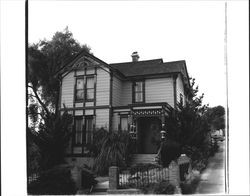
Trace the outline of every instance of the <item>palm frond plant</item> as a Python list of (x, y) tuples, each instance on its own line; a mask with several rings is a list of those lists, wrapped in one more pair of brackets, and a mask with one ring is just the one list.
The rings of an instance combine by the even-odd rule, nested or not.
[(129, 139), (129, 135), (127, 132), (121, 131), (110, 131), (112, 132), (107, 132), (106, 136), (102, 139), (100, 141), (102, 142), (100, 150), (94, 162), (94, 170), (100, 175), (106, 175), (108, 172), (108, 168), (113, 165), (116, 165), (122, 167), (126, 165), (126, 158), (128, 153)]

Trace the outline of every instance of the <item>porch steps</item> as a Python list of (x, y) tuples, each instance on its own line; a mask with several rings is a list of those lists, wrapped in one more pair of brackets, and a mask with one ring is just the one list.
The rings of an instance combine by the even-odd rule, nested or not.
[(130, 164), (131, 166), (141, 163), (150, 163), (155, 164), (156, 162), (155, 163), (155, 158), (157, 154), (133, 154), (131, 159)]

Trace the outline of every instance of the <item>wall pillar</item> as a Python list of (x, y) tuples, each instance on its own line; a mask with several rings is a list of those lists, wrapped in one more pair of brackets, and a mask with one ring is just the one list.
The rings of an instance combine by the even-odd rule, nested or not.
[(109, 169), (109, 190), (115, 190), (119, 188), (119, 168), (116, 166), (111, 166)]
[(76, 184), (76, 186), (79, 190), (81, 187), (81, 179), (82, 181), (81, 176), (81, 171), (79, 167), (75, 166), (71, 169), (71, 174), (72, 178), (75, 182)]

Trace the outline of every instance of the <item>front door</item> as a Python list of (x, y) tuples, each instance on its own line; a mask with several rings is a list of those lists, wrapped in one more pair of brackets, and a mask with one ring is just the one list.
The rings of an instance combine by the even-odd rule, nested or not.
[(157, 151), (160, 139), (161, 122), (159, 118), (155, 117), (141, 117), (143, 118), (138, 118), (137, 122), (138, 130), (138, 138), (137, 145), (138, 143), (137, 149), (138, 147), (138, 153), (150, 154), (154, 154), (158, 152)]

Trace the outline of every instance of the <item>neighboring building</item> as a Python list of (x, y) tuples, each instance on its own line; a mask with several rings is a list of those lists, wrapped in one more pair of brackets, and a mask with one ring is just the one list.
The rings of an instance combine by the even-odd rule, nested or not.
[(168, 62), (164, 63), (162, 59), (139, 61), (139, 56), (136, 51), (132, 55), (132, 62), (112, 64), (108, 64), (92, 55), (85, 52), (81, 52), (63, 69), (62, 76), (60, 103), (60, 108), (61, 112), (67, 111), (73, 115), (74, 119), (73, 131), (74, 135), (70, 145), (71, 146), (68, 152), (69, 157), (79, 157), (74, 159), (80, 162), (88, 157), (88, 153), (87, 144), (92, 142), (93, 138), (93, 130), (103, 127), (108, 130), (128, 130), (136, 141), (135, 152), (141, 154), (153, 154), (157, 153), (157, 146), (151, 141), (154, 139), (160, 139), (160, 131), (165, 123), (165, 118), (169, 107), (176, 107), (177, 103), (185, 104), (188, 99), (190, 91), (190, 84), (185, 61)]

